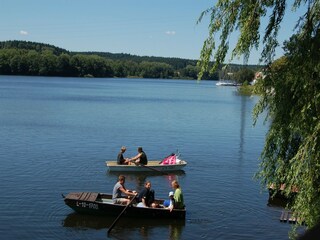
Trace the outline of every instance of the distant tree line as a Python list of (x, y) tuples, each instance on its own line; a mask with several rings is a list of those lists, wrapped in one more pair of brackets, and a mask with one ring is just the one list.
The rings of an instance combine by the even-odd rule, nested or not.
[[(84, 77), (127, 77), (150, 78), (162, 78), (169, 79), (173, 78), (192, 79), (196, 79), (199, 72), (196, 60), (192, 60), (176, 58), (138, 56), (127, 54), (118, 54), (98, 52), (72, 52), (47, 44), (23, 41), (5, 41), (0, 43), (0, 75), (21, 75), (44, 76)], [(212, 73), (205, 72), (202, 79), (219, 79), (219, 71)], [(241, 70), (242, 65), (232, 65), (231, 68), (235, 71)], [(255, 68), (255, 65), (249, 68)]]

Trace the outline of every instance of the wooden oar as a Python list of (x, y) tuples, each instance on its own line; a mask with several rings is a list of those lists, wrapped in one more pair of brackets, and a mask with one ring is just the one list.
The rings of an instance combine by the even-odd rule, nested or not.
[(115, 220), (111, 225), (109, 228), (107, 233), (110, 234), (111, 231), (122, 215), (130, 205), (133, 201), (135, 199), (136, 195), (134, 196), (133, 196), (131, 200), (118, 216)]
[(159, 172), (165, 175), (169, 175), (168, 174), (167, 172), (164, 172), (160, 170), (150, 167), (146, 165), (140, 164), (138, 162), (138, 165), (152, 170), (155, 171)]

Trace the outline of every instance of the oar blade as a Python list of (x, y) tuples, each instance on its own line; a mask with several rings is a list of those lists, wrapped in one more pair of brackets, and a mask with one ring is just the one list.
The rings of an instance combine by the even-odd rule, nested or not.
[(135, 196), (133, 197), (132, 198), (128, 205), (125, 206), (125, 207), (115, 220), (111, 225), (108, 230), (107, 232), (108, 234), (109, 235), (111, 231), (118, 221), (123, 214), (126, 210), (132, 203), (135, 198)]

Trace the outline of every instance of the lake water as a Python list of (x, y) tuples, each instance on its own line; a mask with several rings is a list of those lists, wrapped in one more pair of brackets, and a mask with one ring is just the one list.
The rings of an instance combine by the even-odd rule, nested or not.
[[(282, 208), (267, 206), (268, 194), (262, 191), (258, 182), (252, 179), (257, 170), (267, 128), (260, 119), (256, 127), (252, 127), (252, 110), (258, 98), (238, 96), (234, 87), (218, 87), (211, 81), (164, 80), (142, 79), (97, 79), (0, 76), (0, 157), (1, 161), (0, 182), (1, 195), (0, 214), (0, 235), (2, 239), (182, 239), (288, 239), (288, 232), (291, 228), (291, 224), (278, 222)], [(121, 218), (109, 237), (107, 233), (108, 228), (113, 221), (114, 217), (95, 217), (76, 214), (64, 204), (61, 194), (76, 191), (111, 192), (118, 175), (107, 172), (105, 160), (115, 159), (122, 144), (127, 146), (126, 157), (134, 156), (138, 146), (142, 146), (150, 159), (161, 159), (178, 149), (182, 158), (188, 162), (185, 172), (167, 175), (151, 174), (127, 174), (126, 188), (140, 190), (145, 180), (150, 180), (158, 198), (167, 198), (171, 181), (177, 178), (182, 188), (187, 208), (187, 216), (185, 221), (168, 221)]]

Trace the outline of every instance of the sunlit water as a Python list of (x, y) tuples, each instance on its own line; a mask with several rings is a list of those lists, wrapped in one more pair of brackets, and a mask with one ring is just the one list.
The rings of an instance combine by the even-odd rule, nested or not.
[(184, 173), (166, 175), (152, 174), (127, 174), (126, 187), (132, 189), (141, 189), (145, 180), (150, 180), (158, 198), (166, 198), (170, 188), (170, 181), (177, 178), (182, 187), (187, 208), (186, 222), (173, 221), (134, 219), (121, 218), (109, 238), (120, 239), (287, 239), (291, 225), (279, 222), (281, 208), (267, 206), (268, 195), (260, 189), (259, 183), (252, 178), (258, 169), (259, 159), (267, 129), (261, 118), (256, 127), (252, 127), (252, 110), (258, 98), (238, 96), (234, 87), (218, 87), (212, 82), (201, 82), (182, 80), (48, 78), (38, 77), (14, 77), (0, 76), (0, 157), (1, 161), (0, 182), (1, 195), (0, 214), (0, 235), (2, 239), (107, 239), (107, 229), (113, 221), (114, 217), (95, 217), (77, 214), (65, 205), (61, 195), (73, 191), (84, 191), (111, 192), (118, 175), (107, 172), (104, 161), (114, 159), (122, 145), (127, 145), (126, 157), (134, 156), (138, 146), (142, 146), (150, 159), (160, 159), (179, 149), (181, 157), (189, 163)]

